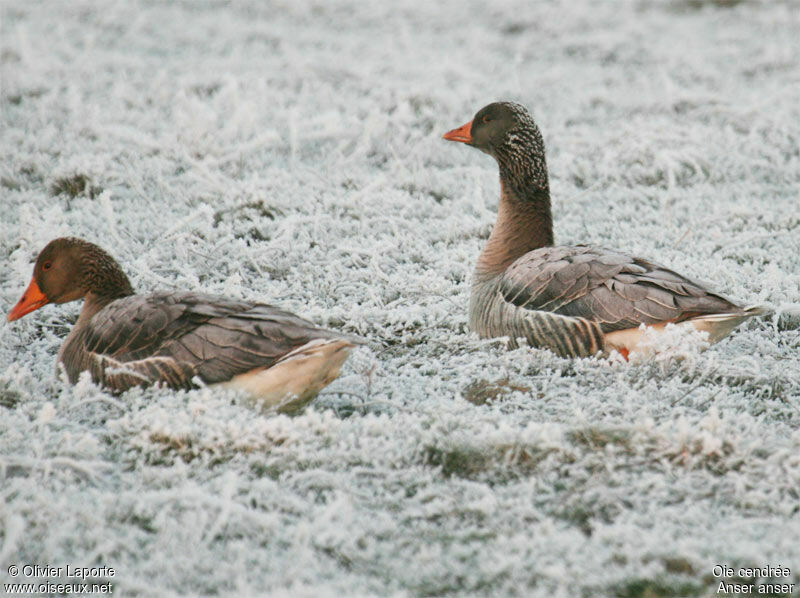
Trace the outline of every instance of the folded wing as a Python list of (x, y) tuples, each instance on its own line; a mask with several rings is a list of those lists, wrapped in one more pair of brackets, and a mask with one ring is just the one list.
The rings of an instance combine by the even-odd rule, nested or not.
[(505, 273), (500, 285), (500, 292), (505, 301), (515, 306), (531, 310), (544, 311), (596, 322), (604, 333), (638, 327), (641, 323), (652, 324), (683, 321), (705, 314), (740, 312), (740, 308), (724, 298), (705, 289), (701, 285), (657, 264), (614, 251), (590, 246), (544, 247), (530, 252), (514, 262)]
[(208, 384), (230, 381), (235, 376), (257, 369), (272, 367), (289, 353), (315, 339), (336, 339), (345, 336), (319, 327), (308, 321), (272, 306), (195, 293), (164, 293), (145, 296), (132, 296), (115, 301), (99, 312), (75, 340), (80, 343), (84, 360), (77, 372), (71, 372), (70, 364), (65, 362), (71, 377), (84, 369), (90, 369), (95, 380), (114, 390), (123, 391), (132, 386), (162, 382), (173, 388), (192, 388), (195, 375)]

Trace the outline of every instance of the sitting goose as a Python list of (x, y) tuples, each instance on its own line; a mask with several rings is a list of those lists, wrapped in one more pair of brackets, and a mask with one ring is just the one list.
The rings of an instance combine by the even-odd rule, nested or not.
[(78, 238), (59, 238), (50, 242), (38, 256), (30, 285), (7, 317), (12, 322), (50, 302), (61, 303), (85, 299), (78, 321), (63, 343), (57, 358), (64, 366), (70, 382), (75, 384), (81, 372), (89, 371), (94, 381), (115, 392), (121, 392), (133, 387), (161, 383), (176, 390), (196, 387), (194, 377), (207, 384), (220, 384), (246, 391), (263, 407), (286, 413), (300, 410), (325, 386), (335, 379), (355, 342), (345, 335), (321, 328), (290, 313), (268, 305), (191, 292), (164, 292), (147, 295), (136, 295), (126, 275), (115, 260), (99, 246)]
[(761, 308), (742, 308), (665, 267), (621, 252), (593, 246), (554, 246), (549, 186), (542, 135), (526, 109), (517, 103), (497, 102), (483, 107), (470, 122), (445, 134), (444, 139), (468, 144), (494, 157), (499, 165), (501, 195), (496, 224), (477, 262), (471, 293), (469, 312), (470, 327), (484, 338), (508, 336), (513, 347), (518, 337), (524, 337), (531, 346), (548, 348), (564, 357), (588, 356), (615, 349), (626, 358), (645, 336), (640, 323), (661, 330), (669, 323), (685, 322), (709, 334), (709, 342), (717, 342), (748, 318), (767, 312)]

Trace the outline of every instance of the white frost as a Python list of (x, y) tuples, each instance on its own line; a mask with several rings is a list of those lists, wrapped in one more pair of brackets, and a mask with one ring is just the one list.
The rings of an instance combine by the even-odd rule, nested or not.
[[(800, 100), (797, 11), (787, 2), (644, 1), (636, 3), (560, 2), (189, 2), (171, 3), (4, 0), (0, 16), (0, 296), (5, 314), (29, 284), (33, 257), (50, 238), (68, 234), (92, 239), (115, 254), (139, 291), (188, 289), (272, 302), (327, 326), (366, 336), (375, 346), (356, 350), (335, 380), (300, 417), (265, 417), (225, 390), (135, 390), (115, 398), (84, 378), (73, 388), (54, 375), (57, 351), (80, 306), (49, 305), (15, 323), (0, 322), (0, 562), (113, 566), (115, 595), (369, 596), (466, 595), (566, 596), (677, 593), (688, 587), (709, 596), (712, 566), (791, 566), (793, 583), (800, 583), (800, 430), (800, 222), (798, 215)], [(708, 351), (672, 336), (655, 358), (622, 363), (606, 359), (563, 360), (544, 350), (515, 349), (468, 334), (466, 311), (472, 267), (492, 224), (499, 192), (496, 165), (484, 154), (440, 139), (496, 98), (517, 100), (532, 109), (547, 143), (557, 241), (622, 248), (704, 281), (741, 304), (772, 304), (777, 315), (748, 323)]]

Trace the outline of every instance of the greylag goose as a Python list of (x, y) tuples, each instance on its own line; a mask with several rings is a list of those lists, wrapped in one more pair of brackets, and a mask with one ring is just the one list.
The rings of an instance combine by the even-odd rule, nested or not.
[(686, 323), (707, 332), (712, 343), (721, 339), (747, 319), (767, 312), (762, 307), (743, 308), (661, 265), (617, 251), (589, 245), (555, 246), (544, 144), (539, 129), (523, 105), (501, 101), (485, 106), (466, 124), (445, 134), (444, 139), (468, 144), (494, 157), (499, 167), (501, 194), (497, 219), (475, 269), (469, 307), (470, 328), (484, 338), (507, 336), (513, 348), (517, 338), (524, 337), (531, 346), (547, 348), (564, 357), (583, 357), (616, 350), (627, 359), (645, 337), (641, 323), (660, 331), (669, 323)]
[(84, 304), (77, 322), (62, 344), (58, 357), (71, 383), (75, 383), (81, 372), (88, 371), (94, 381), (115, 393), (134, 387), (161, 383), (176, 390), (197, 387), (197, 379), (208, 385), (218, 384), (244, 390), (265, 408), (286, 413), (300, 410), (337, 376), (355, 341), (345, 335), (321, 328), (293, 314), (268, 305), (191, 292), (164, 292), (147, 295), (136, 295), (128, 278), (114, 258), (97, 245), (78, 238), (59, 238), (50, 242), (38, 256), (30, 285), (7, 318), (13, 321), (49, 303), (62, 303), (84, 299)]

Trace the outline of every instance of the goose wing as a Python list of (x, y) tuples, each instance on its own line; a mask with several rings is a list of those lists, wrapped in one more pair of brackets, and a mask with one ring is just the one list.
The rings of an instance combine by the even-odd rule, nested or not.
[(529, 252), (512, 263), (501, 280), (500, 292), (504, 300), (518, 307), (585, 319), (597, 323), (603, 332), (638, 327), (641, 323), (650, 324), (681, 321), (703, 314), (742, 311), (737, 306), (688, 279), (663, 266), (619, 252), (591, 246), (547, 247)]
[(146, 296), (131, 296), (114, 301), (96, 314), (82, 336), (82, 350), (90, 356), (89, 365), (95, 379), (116, 390), (124, 390), (135, 385), (162, 382), (173, 388), (191, 388), (194, 375), (209, 384), (227, 381), (239, 374), (258, 368), (269, 368), (289, 353), (315, 339), (335, 339), (343, 336), (272, 306), (195, 293), (163, 293)]

